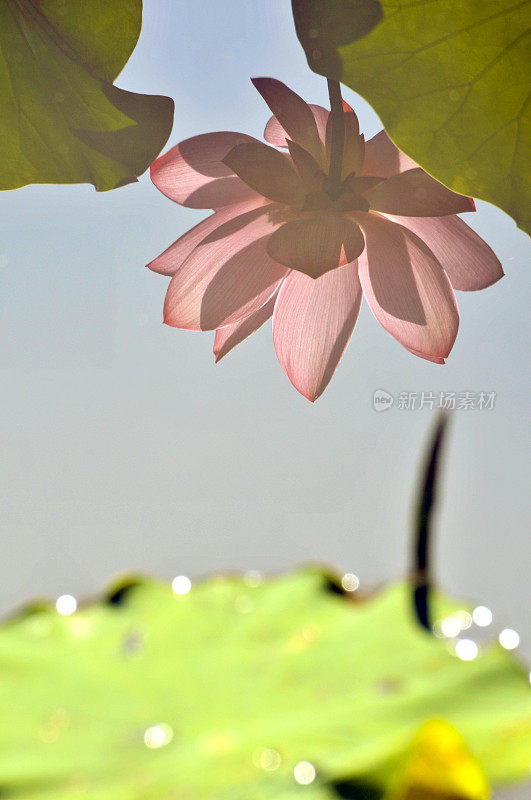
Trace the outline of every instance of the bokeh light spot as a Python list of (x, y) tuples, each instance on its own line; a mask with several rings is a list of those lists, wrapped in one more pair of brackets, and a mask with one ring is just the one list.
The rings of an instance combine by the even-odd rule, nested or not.
[(76, 611), (77, 607), (77, 601), (75, 597), (70, 594), (64, 594), (57, 598), (56, 604), (56, 608), (59, 614), (64, 615), (68, 615), (72, 614)]
[(478, 654), (478, 648), (477, 644), (473, 641), (469, 639), (462, 639), (457, 642), (455, 649), (456, 654), (461, 660), (466, 661), (470, 661), (476, 658)]
[(184, 595), (191, 591), (192, 583), (190, 578), (184, 575), (179, 575), (174, 578), (172, 582), (172, 588), (175, 594), (180, 595)]
[(477, 626), (481, 627), (485, 627), (489, 626), (492, 622), (493, 616), (492, 611), (488, 607), (484, 606), (477, 606), (474, 610), (472, 616), (474, 622)]
[(353, 592), (357, 590), (359, 586), (359, 578), (353, 573), (348, 572), (344, 574), (341, 580), (341, 585), (344, 590), (348, 592)]
[(313, 765), (307, 761), (301, 761), (294, 767), (294, 776), (297, 783), (304, 785), (312, 784), (316, 776), (316, 771)]
[(502, 647), (508, 650), (512, 650), (518, 647), (520, 640), (519, 634), (514, 630), (510, 628), (504, 628), (499, 634), (498, 640)]
[(154, 726), (147, 728), (144, 734), (144, 742), (147, 747), (151, 749), (156, 749), (169, 744), (173, 737), (173, 730), (167, 723), (161, 723)]

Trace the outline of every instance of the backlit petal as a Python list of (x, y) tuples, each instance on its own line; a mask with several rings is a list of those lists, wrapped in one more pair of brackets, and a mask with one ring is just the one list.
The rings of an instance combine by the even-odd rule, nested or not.
[(242, 203), (228, 206), (212, 214), (188, 231), (156, 258), (147, 265), (149, 269), (160, 274), (171, 276), (175, 273), (196, 246), (214, 230), (235, 217), (266, 203), (265, 198), (257, 197)]
[(432, 356), (410, 348), (405, 348), (412, 354), (429, 361), (439, 364), (445, 364), (445, 359), (436, 356)]
[(358, 224), (352, 219), (340, 214), (323, 213), (314, 215), (308, 215), (284, 224), (270, 238), (267, 249), (270, 255), (280, 263), (305, 273), (312, 278), (316, 278), (328, 271), (353, 261), (359, 256), (364, 246), (364, 239)]
[(418, 168), (418, 164), (400, 151), (388, 136), (386, 132), (383, 130), (377, 134), (365, 143), (365, 159), (363, 169), (361, 174), (378, 176), (386, 178), (410, 169)]
[(315, 280), (299, 272), (291, 272), (282, 285), (275, 307), (273, 318), (273, 337), (278, 358), (286, 374), (297, 390), (313, 402), (320, 396), (328, 384), (351, 337), (359, 312), (362, 294), (355, 264), (349, 264), (326, 274)]
[(443, 359), (448, 356), (457, 335), (459, 319), (454, 293), (445, 272), (428, 247), (414, 234), (406, 228), (377, 215), (370, 213), (357, 216), (365, 237), (366, 247), (359, 260), (360, 281), (372, 311), (383, 327), (405, 347), (431, 357)]
[(236, 323), (217, 329), (213, 349), (216, 363), (235, 347), (257, 330), (272, 316), (278, 292), (275, 292), (273, 296), (258, 310)]
[(294, 165), (299, 175), (306, 185), (307, 189), (318, 191), (321, 189), (326, 178), (318, 163), (306, 150), (296, 143), (288, 139), (288, 149)]
[(373, 210), (395, 215), (426, 217), (442, 216), (475, 210), (474, 201), (470, 198), (456, 193), (441, 184), (421, 169), (417, 168), (393, 176), (382, 182), (365, 192), (365, 196)]
[(225, 156), (224, 163), (246, 183), (262, 195), (274, 201), (289, 204), (302, 204), (306, 191), (305, 187), (300, 177), (295, 171), (287, 157), (271, 147), (257, 141), (238, 145)]
[(410, 229), (425, 242), (443, 267), (454, 289), (468, 291), (483, 289), (498, 281), (504, 275), (500, 262), (489, 246), (460, 218), (453, 216), (431, 218), (393, 217), (392, 219)]
[(236, 145), (246, 142), (257, 142), (254, 138), (243, 133), (231, 132), (218, 132), (199, 135), (183, 141), (158, 158), (151, 166), (150, 171), (152, 181), (162, 193), (179, 204), (194, 208), (220, 208), (226, 205), (238, 203), (256, 196), (255, 192), (238, 178), (234, 173), (222, 160)]
[[(269, 120), (264, 131), (264, 138), (271, 144), (277, 147), (287, 147), (287, 139), (291, 138), (274, 115)], [(307, 104), (313, 114), (317, 127), (319, 138), (324, 146), (326, 143), (326, 135), (328, 119), (330, 114), (329, 110), (319, 105), (313, 104)], [(343, 99), (343, 108), (345, 112), (353, 112), (352, 107)]]
[(256, 209), (238, 217), (217, 228), (196, 247), (175, 274), (168, 288), (164, 306), (164, 322), (175, 327), (196, 330), (210, 330), (234, 323), (261, 308), (275, 292), (288, 270), (269, 257), (266, 246), (270, 233), (281, 223), (272, 212), (272, 206), (263, 209)]
[[(287, 139), (291, 138), (282, 126), (276, 116), (272, 116), (266, 125), (264, 132), (264, 138), (271, 144), (277, 147), (287, 147)], [(327, 122), (330, 112), (322, 106), (312, 104), (308, 104), (311, 110), (315, 120), (320, 140), (324, 144), (326, 140), (326, 130)]]
[(253, 78), (252, 83), (260, 93), (290, 139), (296, 142), (306, 149), (315, 158), (320, 162), (322, 155), (322, 143), (320, 139), (314, 115), (306, 102), (297, 94), (280, 81), (272, 78)]
[[(364, 138), (359, 133), (359, 123), (355, 113), (348, 103), (343, 102), (345, 125), (345, 136), (343, 160), (342, 177), (346, 177), (353, 171), (358, 171), (363, 163), (364, 151)], [(331, 127), (329, 123), (330, 111), (321, 106), (310, 104), (309, 107), (314, 115), (319, 137), (326, 151), (329, 146)], [(287, 147), (287, 140), (291, 138), (274, 115), (267, 123), (264, 133), (264, 138), (271, 144), (277, 147)], [(328, 171), (329, 152), (321, 154), (321, 158), (316, 159), (320, 165)]]

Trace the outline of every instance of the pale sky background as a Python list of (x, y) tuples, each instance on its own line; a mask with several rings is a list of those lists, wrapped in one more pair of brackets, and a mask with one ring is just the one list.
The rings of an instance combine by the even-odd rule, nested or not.
[[(89, 186), (35, 186), (0, 194), (0, 272), (2, 288), (1, 407), (2, 478), (0, 608), (3, 612), (29, 596), (70, 592), (80, 597), (98, 591), (118, 572), (133, 570), (170, 577), (181, 572), (198, 577), (213, 570), (242, 569), (279, 570), (313, 560), (356, 572), (366, 587), (406, 573), (410, 543), (410, 514), (420, 456), (435, 415), (427, 411), (372, 411), (372, 391), (496, 391), (495, 410), (456, 411), (447, 453), (436, 547), (436, 574), (446, 590), (481, 601), (495, 610), (495, 629), (509, 625), (522, 633), (523, 650), (530, 655), (528, 529), (530, 516), (527, 435), (531, 389), (528, 370), (529, 241), (506, 214), (482, 202), (466, 219), (491, 245), (503, 263), (507, 277), (484, 292), (457, 295), (462, 316), (458, 340), (444, 368), (411, 356), (381, 328), (365, 305), (346, 355), (325, 394), (313, 406), (293, 389), (277, 362), (268, 325), (215, 366), (211, 352), (213, 335), (179, 331), (160, 324), (167, 280), (143, 266), (206, 214), (178, 207), (159, 193), (144, 174), (139, 183), (102, 195)], [(326, 82), (310, 71), (294, 33), (288, 0), (219, 2), (146, 0), (140, 43), (117, 83), (125, 89), (171, 95), (177, 106), (170, 145), (196, 133), (237, 129), (260, 137), (270, 113), (248, 78), (267, 74), (285, 81), (309, 101), (327, 104)], [(368, 136), (382, 128), (377, 117), (359, 97), (344, 90)]]

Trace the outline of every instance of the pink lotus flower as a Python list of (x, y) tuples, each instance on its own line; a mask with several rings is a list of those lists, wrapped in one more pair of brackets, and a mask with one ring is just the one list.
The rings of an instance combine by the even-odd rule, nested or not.
[(153, 271), (172, 277), (165, 300), (164, 321), (171, 326), (192, 330), (216, 330), (214, 349), (216, 362), (273, 316), (273, 339), (280, 363), (294, 386), (312, 402), (321, 395), (336, 369), (356, 324), (363, 293), (377, 321), (411, 353), (436, 363), (444, 363), (455, 341), (459, 319), (454, 290), (477, 290), (491, 285), (504, 274), (494, 252), (455, 214), (475, 210), (474, 201), (445, 188), (395, 147), (383, 130), (366, 143), (353, 110), (343, 101), (344, 139), (340, 176), (331, 177), (335, 116), (321, 106), (309, 105), (277, 79), (261, 78), (252, 81), (274, 114), (266, 126), (264, 136), (273, 148), (245, 134), (233, 132), (208, 133), (185, 140), (157, 159), (150, 169), (153, 182), (167, 197), (189, 208), (213, 208), (215, 213), (194, 227), (148, 265)]

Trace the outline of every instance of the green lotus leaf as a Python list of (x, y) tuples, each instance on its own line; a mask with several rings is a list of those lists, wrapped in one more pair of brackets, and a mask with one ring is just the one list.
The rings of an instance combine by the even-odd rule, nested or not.
[(173, 102), (170, 98), (132, 93), (115, 87), (112, 83), (127, 61), (134, 48), (140, 32), (142, 16), (141, 0), (35, 0), (0, 0), (0, 95), (2, 99), (0, 170), (0, 189), (13, 189), (32, 183), (92, 183), (99, 192), (134, 182), (156, 157), (168, 139), (172, 127)]
[(347, 44), (366, 35), (383, 18), (380, 0), (342, 0), (342, 2), (329, 2), (329, 0), (292, 0), (293, 17), (297, 34), (310, 60), (319, 65), (311, 67), (317, 71), (330, 77), (341, 73), (341, 63), (337, 51), (339, 45)]
[[(329, 0), (323, 5), (322, 16), (336, 19), (336, 25), (323, 24), (319, 48), (299, 32), (309, 27), (296, 15), (297, 29), (311, 68), (320, 73), (342, 81), (369, 101), (380, 116), (387, 131), (398, 146), (441, 182), (458, 192), (480, 198), (495, 204), (511, 215), (522, 229), (531, 232), (530, 171), (531, 119), (529, 97), (529, 62), (531, 3), (511, 0), (448, 0), (444, 2), (429, 0), (380, 0), (384, 18), (364, 36), (370, 0), (348, 3), (338, 0)], [(338, 34), (340, 30), (352, 32), (350, 42)], [(316, 0), (307, 5), (312, 10)]]
[[(483, 648), (472, 662), (458, 659), (447, 641), (429, 634), (415, 622), (410, 586), (398, 583), (364, 599), (345, 592), (321, 570), (307, 569), (261, 582), (254, 576), (213, 577), (179, 596), (167, 584), (152, 580), (120, 585), (105, 598), (65, 615), (38, 603), (6, 621), (0, 631), (0, 797), (48, 800), (136, 800), (230, 800), (336, 800), (340, 797), (380, 798), (399, 772), (418, 729), (427, 719), (445, 720), (458, 730), (494, 785), (528, 776), (531, 737), (531, 698), (527, 673), (500, 645)], [(433, 601), (436, 618), (453, 613), (460, 606), (437, 596)]]

